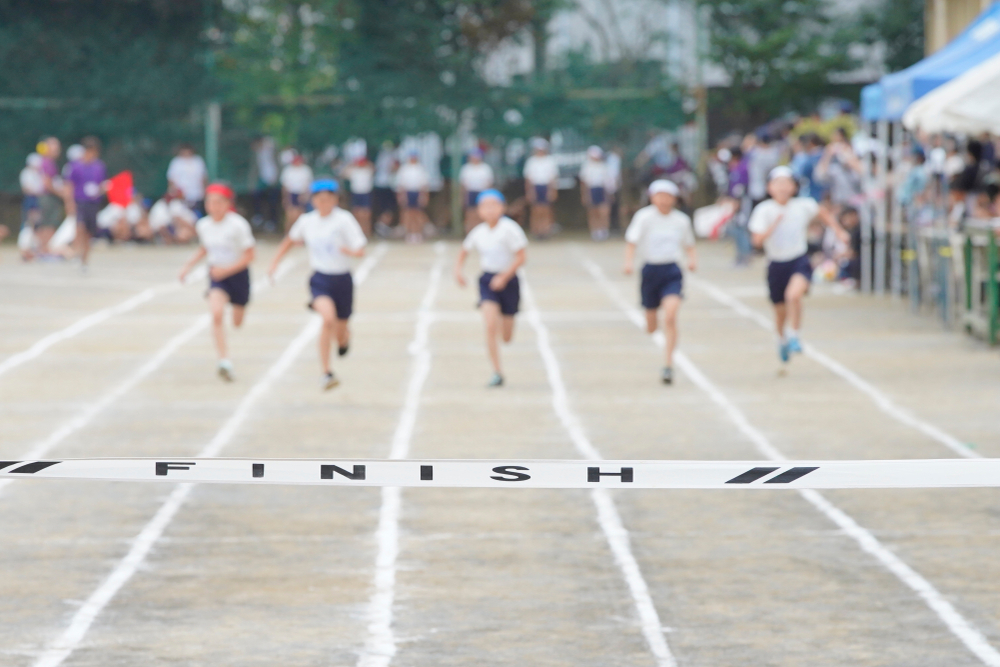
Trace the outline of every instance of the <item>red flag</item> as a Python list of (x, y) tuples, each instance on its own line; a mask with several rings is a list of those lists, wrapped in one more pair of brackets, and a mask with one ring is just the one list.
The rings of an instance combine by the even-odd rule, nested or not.
[(132, 173), (129, 171), (124, 171), (110, 178), (110, 186), (107, 193), (109, 202), (125, 207), (132, 201), (134, 190)]

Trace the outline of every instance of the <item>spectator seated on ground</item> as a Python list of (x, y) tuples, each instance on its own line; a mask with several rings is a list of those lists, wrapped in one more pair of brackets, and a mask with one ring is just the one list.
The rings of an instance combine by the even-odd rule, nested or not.
[(99, 212), (97, 219), (99, 229), (108, 233), (113, 241), (123, 242), (135, 240), (149, 240), (152, 236), (147, 218), (146, 212), (140, 195), (136, 194), (126, 207), (116, 203), (111, 203)]
[(148, 222), (151, 234), (156, 236), (166, 243), (175, 243), (186, 244), (196, 237), (195, 226), (197, 219), (195, 214), (177, 194), (170, 188), (163, 198), (157, 201), (150, 210), (148, 216)]

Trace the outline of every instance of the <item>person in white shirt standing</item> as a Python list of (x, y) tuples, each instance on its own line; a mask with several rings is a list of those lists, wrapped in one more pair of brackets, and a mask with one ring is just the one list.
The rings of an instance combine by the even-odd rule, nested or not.
[(192, 268), (203, 259), (207, 258), (210, 282), (208, 294), (209, 306), (213, 321), (213, 335), (219, 359), (218, 374), (224, 380), (230, 382), (234, 380), (233, 367), (228, 355), (224, 323), (225, 308), (227, 303), (232, 306), (232, 325), (239, 328), (243, 323), (246, 306), (250, 298), (250, 282), (249, 267), (255, 257), (255, 242), (249, 222), (233, 210), (234, 193), (227, 185), (213, 184), (206, 188), (205, 206), (208, 214), (197, 222), (196, 227), (200, 247), (182, 269), (179, 278), (183, 282)]
[(168, 187), (173, 187), (180, 192), (186, 204), (200, 215), (203, 211), (205, 193), (208, 177), (207, 168), (203, 158), (195, 153), (193, 147), (189, 144), (181, 144), (177, 154), (169, 164), (167, 172)]
[(300, 215), (308, 209), (310, 190), (314, 177), (312, 169), (306, 164), (302, 155), (292, 150), (290, 162), (283, 168), (280, 179), (285, 216), (284, 224), (286, 230), (290, 229)]
[(372, 196), (374, 185), (375, 167), (366, 155), (362, 154), (344, 170), (344, 175), (349, 182), (351, 195), (351, 210), (365, 235), (370, 238), (372, 234)]
[(582, 203), (586, 207), (589, 227), (593, 241), (606, 241), (609, 235), (610, 209), (607, 187), (610, 177), (608, 167), (604, 159), (604, 151), (599, 147), (595, 145), (588, 147), (587, 156), (579, 172), (579, 177)]
[(429, 201), (429, 191), (430, 179), (427, 171), (420, 161), (418, 151), (409, 151), (407, 162), (400, 166), (396, 174), (396, 191), (401, 213), (401, 221), (406, 232), (406, 242), (411, 243), (419, 243), (423, 241), (423, 232), (425, 220), (424, 210)]
[(802, 318), (803, 298), (808, 291), (812, 275), (812, 268), (808, 254), (807, 229), (816, 218), (832, 230), (845, 245), (850, 242), (849, 234), (841, 227), (832, 213), (821, 206), (813, 198), (796, 196), (798, 187), (793, 171), (786, 166), (778, 166), (769, 173), (767, 191), (771, 198), (760, 203), (753, 209), (748, 226), (755, 246), (762, 246), (769, 261), (767, 277), (770, 299), (774, 307), (776, 328), (779, 339), (779, 355), (782, 362), (787, 363), (792, 353), (802, 352), (799, 336)]
[(458, 179), (462, 189), (462, 197), (464, 208), (464, 221), (466, 234), (481, 221), (476, 202), (480, 193), (494, 186), (494, 174), (492, 168), (482, 160), (483, 156), (481, 149), (476, 148), (469, 152), (467, 163), (461, 167)]
[(553, 205), (558, 196), (557, 181), (559, 174), (558, 165), (553, 157), (548, 154), (549, 142), (543, 138), (537, 137), (531, 140), (533, 155), (526, 160), (523, 172), (525, 180), (525, 193), (530, 206), (530, 228), (533, 235), (540, 239), (548, 238), (553, 232), (553, 224), (554, 218)]
[(337, 340), (339, 357), (348, 354), (350, 339), (348, 322), (353, 310), (353, 280), (350, 270), (350, 258), (363, 256), (368, 239), (355, 217), (348, 211), (339, 207), (339, 185), (333, 179), (318, 179), (311, 186), (313, 210), (302, 215), (293, 226), (279, 247), (270, 265), (269, 276), (274, 276), (281, 260), (293, 245), (305, 245), (308, 250), (310, 263), (313, 273), (309, 282), (311, 297), (309, 307), (322, 317), (323, 325), (319, 338), (319, 353), (322, 369), (321, 387), (327, 391), (340, 383), (331, 370), (331, 348), (333, 340)]
[(661, 374), (662, 383), (670, 385), (673, 381), (672, 360), (677, 341), (677, 317), (683, 295), (683, 272), (679, 264), (686, 259), (688, 271), (697, 270), (697, 257), (691, 220), (687, 215), (675, 209), (680, 192), (677, 184), (665, 179), (652, 182), (648, 189), (651, 204), (636, 212), (625, 233), (626, 247), (624, 270), (625, 275), (632, 275), (637, 251), (643, 259), (640, 290), (642, 307), (645, 308), (648, 334), (655, 332), (658, 326), (657, 313), (662, 308), (664, 316), (665, 352), (665, 365)]
[(504, 381), (500, 360), (499, 339), (508, 344), (512, 340), (514, 328), (514, 318), (519, 308), (519, 285), (517, 271), (526, 261), (527, 238), (519, 225), (505, 214), (506, 206), (504, 197), (498, 190), (489, 189), (480, 193), (477, 199), (478, 212), (484, 221), (475, 227), (466, 237), (457, 258), (455, 269), (455, 279), (461, 288), (466, 285), (463, 269), (468, 253), (473, 250), (478, 251), (482, 273), (479, 280), (480, 306), (485, 326), (488, 355), (495, 370), (487, 386), (494, 387), (502, 386)]

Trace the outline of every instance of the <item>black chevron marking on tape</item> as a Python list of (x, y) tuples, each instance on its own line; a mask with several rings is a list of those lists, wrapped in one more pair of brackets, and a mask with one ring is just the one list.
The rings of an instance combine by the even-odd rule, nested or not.
[(0, 461), (0, 470), (1, 470), (10, 466), (20, 463), (20, 461)]
[(818, 469), (818, 467), (794, 467), (772, 478), (765, 481), (766, 484), (784, 484), (792, 482)]
[(726, 484), (749, 484), (758, 480), (774, 472), (780, 468), (776, 467), (755, 467), (727, 481)]
[(60, 463), (60, 461), (37, 461), (19, 467), (10, 471), (11, 474), (33, 474)]

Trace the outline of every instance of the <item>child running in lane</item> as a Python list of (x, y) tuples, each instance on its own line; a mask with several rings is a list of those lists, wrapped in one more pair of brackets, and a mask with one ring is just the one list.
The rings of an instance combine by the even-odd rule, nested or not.
[(520, 226), (513, 220), (505, 216), (506, 206), (504, 197), (498, 190), (489, 189), (480, 193), (477, 199), (478, 214), (484, 221), (473, 228), (466, 238), (458, 255), (455, 268), (455, 280), (463, 288), (466, 284), (463, 269), (469, 251), (474, 250), (478, 252), (483, 273), (479, 278), (480, 306), (485, 326), (487, 350), (495, 372), (488, 383), (488, 387), (500, 387), (504, 382), (500, 360), (499, 337), (507, 344), (513, 339), (514, 317), (518, 311), (519, 301), (519, 283), (516, 272), (526, 261), (527, 238)]
[(232, 322), (234, 327), (240, 327), (244, 319), (245, 309), (250, 297), (250, 283), (249, 266), (255, 257), (255, 242), (249, 222), (233, 210), (234, 193), (227, 185), (213, 184), (206, 188), (205, 205), (207, 215), (197, 222), (196, 227), (200, 247), (181, 270), (179, 279), (183, 282), (190, 271), (202, 258), (207, 258), (210, 282), (208, 294), (209, 305), (213, 320), (213, 335), (219, 359), (218, 374), (224, 380), (231, 383), (234, 379), (233, 366), (228, 356), (224, 322), (225, 307), (228, 302), (232, 307)]
[(355, 217), (348, 211), (339, 207), (339, 186), (335, 180), (321, 179), (314, 182), (311, 187), (313, 211), (304, 214), (297, 220), (279, 247), (270, 266), (269, 275), (273, 278), (281, 260), (293, 245), (306, 245), (313, 273), (309, 282), (311, 297), (309, 307), (322, 316), (323, 324), (319, 338), (319, 353), (322, 369), (321, 387), (326, 391), (338, 385), (339, 381), (331, 370), (331, 347), (333, 339), (337, 339), (339, 356), (345, 356), (349, 350), (350, 334), (348, 324), (353, 305), (353, 280), (350, 271), (350, 257), (362, 257), (368, 239)]
[(676, 321), (683, 294), (683, 273), (679, 265), (686, 257), (688, 270), (697, 270), (697, 258), (691, 220), (688, 216), (674, 208), (679, 195), (679, 187), (671, 181), (662, 179), (653, 182), (648, 188), (651, 204), (637, 211), (625, 233), (626, 247), (624, 269), (626, 275), (632, 274), (637, 250), (644, 260), (641, 276), (641, 301), (646, 313), (647, 331), (651, 334), (656, 331), (658, 310), (662, 308), (664, 314), (665, 364), (661, 374), (662, 383), (670, 385), (673, 381), (672, 360), (678, 337)]
[(770, 299), (774, 307), (776, 328), (779, 339), (779, 355), (782, 362), (787, 364), (792, 353), (803, 352), (799, 338), (802, 318), (803, 298), (808, 291), (811, 282), (812, 268), (808, 255), (807, 229), (815, 218), (833, 230), (845, 245), (850, 242), (850, 236), (840, 225), (832, 213), (819, 205), (814, 198), (796, 196), (798, 186), (791, 168), (780, 166), (771, 171), (768, 178), (767, 191), (771, 198), (760, 203), (753, 209), (748, 226), (755, 246), (762, 246), (769, 261), (767, 276)]

